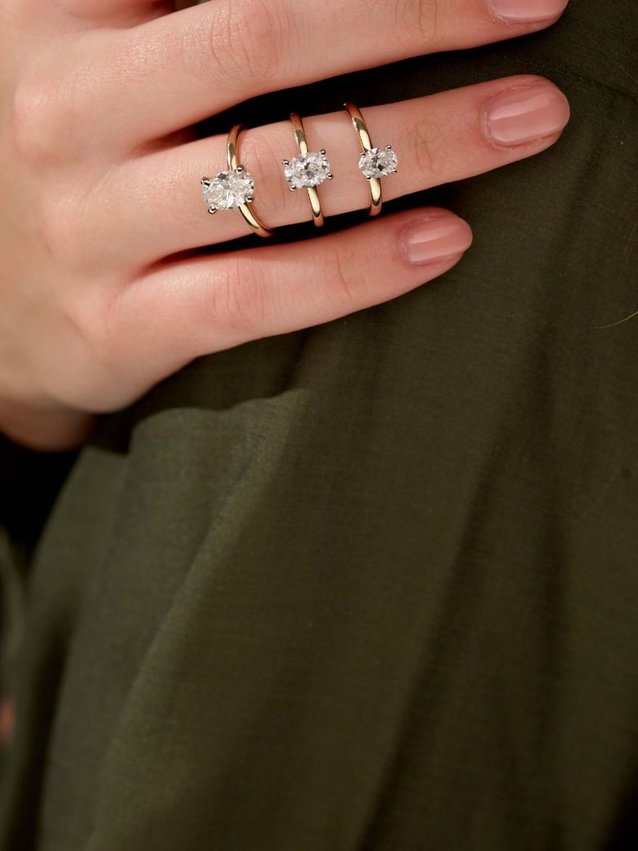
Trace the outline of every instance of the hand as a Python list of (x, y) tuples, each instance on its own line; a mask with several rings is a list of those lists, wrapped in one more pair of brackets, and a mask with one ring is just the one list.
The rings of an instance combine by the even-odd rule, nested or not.
[[(0, 229), (0, 430), (25, 444), (42, 449), (64, 449), (83, 441), (93, 414), (123, 408), (193, 358), (262, 337), (321, 323), (393, 298), (446, 272), (472, 242), (468, 224), (443, 209), (421, 209), (383, 217), (344, 232), (289, 245), (270, 245), (255, 238), (253, 247), (207, 256), (195, 250), (250, 233), (237, 210), (207, 216), (198, 180), (225, 167), (225, 137), (192, 140), (187, 127), (254, 95), (434, 51), (465, 48), (539, 30), (557, 20), (567, 0), (473, 0), (322, 0), (220, 0), (180, 11), (153, 0), (0, 0), (0, 167), (3, 177)], [(556, 141), (568, 119), (568, 102), (550, 82), (523, 75), (364, 111), (374, 144), (393, 144), (400, 158), (400, 173), (383, 181), (386, 199), (483, 172), (540, 152)], [(291, 193), (283, 179), (281, 159), (296, 153), (289, 123), (251, 129), (242, 138), (241, 160), (257, 182), (255, 210), (268, 225), (279, 226), (311, 218), (305, 191)], [(368, 206), (368, 188), (356, 166), (359, 150), (348, 116), (343, 111), (304, 119), (311, 148), (326, 147), (336, 179), (320, 187), (326, 216)]]

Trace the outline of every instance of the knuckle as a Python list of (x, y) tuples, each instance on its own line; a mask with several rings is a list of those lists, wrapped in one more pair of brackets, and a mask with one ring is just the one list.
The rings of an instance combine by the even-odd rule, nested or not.
[(69, 291), (62, 307), (64, 320), (70, 332), (69, 336), (79, 341), (83, 351), (96, 351), (102, 352), (107, 350), (104, 337), (100, 332), (100, 327), (96, 317), (95, 302), (93, 298), (86, 296), (75, 287), (69, 287)]
[(344, 313), (349, 313), (359, 308), (365, 300), (365, 295), (367, 288), (366, 276), (361, 270), (361, 265), (358, 258), (350, 251), (342, 246), (334, 253), (330, 269), (335, 289), (338, 309)]
[(436, 38), (439, 27), (439, 0), (397, 0), (397, 11), (396, 20), (398, 25), (396, 30), (402, 42), (412, 46), (416, 44), (423, 47), (424, 52)]
[(442, 166), (433, 149), (433, 139), (437, 137), (437, 131), (430, 119), (417, 121), (408, 137), (412, 140), (412, 158), (420, 174), (424, 175), (428, 182), (435, 183), (442, 172)]
[(55, 155), (54, 144), (58, 119), (57, 110), (47, 84), (32, 77), (19, 82), (13, 94), (11, 122), (11, 130), (14, 144), (17, 151), (26, 161), (39, 163), (50, 160)]
[(221, 327), (235, 336), (247, 339), (253, 339), (263, 336), (266, 323), (266, 296), (263, 275), (259, 270), (259, 260), (245, 256), (243, 258), (226, 257), (218, 270), (210, 295), (209, 306), (214, 326)]
[[(272, 85), (287, 77), (290, 44), (294, 44), (293, 18), (285, 3), (270, 3), (266, 0), (257, 0), (253, 4), (233, 3), (229, 1), (216, 9), (214, 5), (205, 25), (207, 31), (202, 36), (209, 46), (205, 60), (204, 74), (210, 74), (210, 58), (225, 78), (236, 84), (259, 83)], [(203, 52), (195, 46), (195, 54), (201, 56)], [(201, 44), (201, 33), (194, 39)]]
[(62, 320), (66, 323), (65, 338), (72, 343), (72, 350), (80, 354), (72, 372), (66, 372), (64, 386), (57, 388), (56, 395), (68, 404), (99, 410), (107, 410), (109, 398), (114, 395), (113, 387), (120, 388), (126, 385), (131, 371), (125, 372), (123, 368), (126, 358), (122, 348), (121, 337), (117, 338), (112, 332), (108, 308), (94, 291), (70, 286), (69, 291), (61, 306)]
[(77, 200), (72, 192), (64, 187), (52, 187), (41, 192), (39, 201), (38, 220), (40, 241), (50, 262), (62, 270), (82, 270), (90, 253), (89, 242), (83, 235), (83, 225), (84, 217), (79, 209)]
[(76, 103), (78, 80), (81, 73), (74, 61), (68, 62), (60, 51), (64, 51), (64, 46), (58, 46), (54, 55), (45, 52), (26, 66), (15, 85), (12, 98), (10, 121), (11, 132), (15, 148), (25, 160), (38, 164), (46, 164), (68, 159), (71, 154), (71, 143), (76, 133), (77, 109)]

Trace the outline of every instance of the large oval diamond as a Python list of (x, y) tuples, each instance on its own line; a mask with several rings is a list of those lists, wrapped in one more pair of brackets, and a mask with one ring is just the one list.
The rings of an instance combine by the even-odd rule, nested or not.
[(286, 179), (291, 187), (295, 189), (315, 187), (329, 179), (331, 171), (330, 165), (325, 155), (320, 152), (313, 152), (303, 156), (298, 156), (293, 158), (285, 164), (284, 172)]
[(226, 210), (235, 209), (248, 202), (254, 196), (255, 184), (253, 177), (244, 170), (235, 169), (220, 173), (213, 178), (202, 180), (203, 195), (209, 211)]

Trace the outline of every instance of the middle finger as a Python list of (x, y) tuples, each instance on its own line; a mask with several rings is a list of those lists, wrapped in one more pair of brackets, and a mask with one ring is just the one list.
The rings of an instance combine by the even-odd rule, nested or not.
[(471, 47), (536, 31), (554, 22), (564, 10), (568, 0), (387, 0), (378, 3), (367, 0), (219, 0), (171, 14), (111, 36), (103, 55), (94, 58), (110, 71), (96, 84), (104, 88), (86, 100), (86, 116), (91, 125), (103, 116), (90, 116), (92, 104), (117, 103), (106, 124), (101, 120), (102, 140), (109, 135), (115, 145), (136, 146), (171, 133), (254, 96), (427, 53)]

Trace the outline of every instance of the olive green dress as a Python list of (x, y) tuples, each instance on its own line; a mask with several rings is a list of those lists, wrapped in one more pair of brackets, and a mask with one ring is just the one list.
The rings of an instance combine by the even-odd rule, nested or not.
[(638, 309), (638, 11), (634, 0), (574, 0), (562, 23), (543, 34), (474, 51), (428, 58), (261, 100), (245, 109), (252, 122), (282, 117), (293, 106), (332, 109), (348, 96), (366, 106), (519, 72), (545, 73), (565, 89), (574, 119), (557, 147), (534, 159), (409, 200), (447, 205), (472, 222), (477, 240), (465, 259), (443, 279), (387, 304), (317, 328), (254, 343), (198, 361), (159, 386), (131, 410), (104, 420), (92, 442), (75, 457), (41, 458), (6, 444), (2, 450), (3, 527), (0, 560), (8, 580), (5, 679), (17, 702), (17, 732), (4, 757), (0, 851), (617, 851), (638, 846), (638, 317), (617, 324)]

